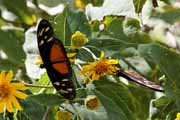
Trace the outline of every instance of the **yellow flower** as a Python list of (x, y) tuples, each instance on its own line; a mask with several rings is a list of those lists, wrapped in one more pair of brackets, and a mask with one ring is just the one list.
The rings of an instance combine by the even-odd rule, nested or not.
[(6, 74), (5, 75), (5, 71), (2, 71), (0, 75), (0, 113), (4, 112), (6, 110), (10, 112), (13, 112), (14, 109), (12, 108), (16, 108), (18, 110), (22, 110), (22, 108), (19, 103), (17, 99), (18, 97), (18, 99), (22, 99), (24, 100), (27, 96), (27, 95), (19, 91), (20, 90), (25, 90), (28, 88), (23, 85), (25, 84), (19, 83), (11, 83), (11, 80), (13, 76), (13, 71), (11, 70)]
[(98, 98), (96, 98), (98, 97), (94, 95), (90, 95), (86, 97), (85, 102), (85, 107), (90, 110), (98, 110), (99, 106), (100, 106), (100, 102)]
[(71, 40), (72, 48), (76, 49), (79, 48), (80, 48), (85, 45), (88, 41), (88, 39), (85, 34), (84, 34), (79, 31), (77, 31), (72, 35)]
[(85, 5), (83, 1), (81, 0), (75, 0), (75, 4), (74, 2), (75, 6), (76, 7), (82, 9), (86, 8), (85, 7)]
[(55, 116), (55, 120), (71, 120), (72, 118), (72, 114), (66, 111), (61, 110), (63, 111), (58, 111)]
[(37, 20), (36, 16), (34, 15), (30, 16), (24, 16), (24, 17), (26, 24), (31, 25), (35, 24)]
[(105, 16), (104, 21), (103, 19), (103, 24), (105, 24), (105, 26), (109, 26), (109, 24), (114, 20), (118, 18), (115, 16), (110, 16), (112, 15), (108, 16)]
[(180, 113), (177, 113), (176, 119), (174, 120), (180, 120)]
[(118, 70), (119, 70), (119, 68), (115, 66), (112, 65), (118, 64), (118, 60), (113, 59), (109, 58), (104, 58), (104, 52), (101, 52), (101, 55), (99, 60), (94, 62), (91, 62), (87, 65), (85, 65), (83, 66), (81, 72), (80, 70), (80, 74), (84, 74), (86, 76), (85, 80), (85, 84), (88, 77), (89, 77), (93, 80), (91, 81), (98, 80), (99, 80), (100, 77), (103, 76), (107, 74), (112, 74)]

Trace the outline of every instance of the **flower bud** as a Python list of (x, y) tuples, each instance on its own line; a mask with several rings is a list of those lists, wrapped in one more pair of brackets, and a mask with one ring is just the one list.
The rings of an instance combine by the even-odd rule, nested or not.
[(66, 111), (62, 110), (61, 111), (57, 111), (55, 116), (55, 120), (71, 120), (72, 118), (72, 114)]
[(90, 110), (98, 110), (99, 106), (100, 106), (100, 102), (98, 98), (96, 98), (98, 97), (94, 95), (90, 95), (86, 97), (85, 102), (85, 107)]
[(72, 48), (73, 48), (75, 49), (80, 48), (85, 45), (88, 41), (88, 39), (85, 34), (81, 33), (80, 31), (76, 31), (72, 36), (71, 38), (71, 42)]

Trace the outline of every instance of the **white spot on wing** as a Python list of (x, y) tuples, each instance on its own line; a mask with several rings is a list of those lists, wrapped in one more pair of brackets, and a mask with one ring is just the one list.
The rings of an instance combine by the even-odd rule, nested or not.
[(47, 27), (45, 30), (46, 33), (50, 28), (51, 27)]
[(69, 91), (70, 91), (74, 90), (71, 88), (66, 89)]
[(62, 89), (58, 91), (61, 93), (68, 93), (68, 91)]
[(44, 36), (44, 39), (47, 39), (48, 36), (46, 36), (48, 35)]
[(49, 42), (53, 40), (53, 37), (51, 37), (46, 41)]
[(41, 40), (39, 44), (39, 46), (43, 45), (44, 44), (44, 40)]
[(69, 79), (64, 79), (61, 81), (65, 82), (70, 80)]
[(38, 36), (42, 36), (43, 32), (44, 32), (44, 28), (43, 28), (38, 35)]
[(59, 86), (61, 84), (59, 82), (55, 82), (52, 84)]

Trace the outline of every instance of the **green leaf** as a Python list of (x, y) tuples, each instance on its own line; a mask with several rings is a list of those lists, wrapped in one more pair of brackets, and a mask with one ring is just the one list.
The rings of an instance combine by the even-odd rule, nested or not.
[(23, 111), (27, 117), (31, 120), (38, 120), (42, 119), (45, 112), (45, 108), (41, 105), (39, 104), (35, 101), (28, 99), (30, 100), (26, 99), (23, 103), (23, 106), (24, 110)]
[(158, 10), (160, 11), (156, 10), (152, 11), (151, 17), (154, 18), (160, 19), (170, 24), (174, 24), (174, 23), (179, 21), (180, 19), (180, 9), (178, 8), (176, 8), (172, 6), (165, 6), (164, 8), (160, 8), (164, 10)]
[(68, 19), (68, 10), (66, 7), (63, 12), (64, 13), (62, 13), (56, 17), (54, 23), (55, 21), (54, 27), (55, 29), (54, 30), (56, 34), (57, 38), (59, 38), (62, 42), (63, 40), (64, 45), (70, 45), (70, 43), (72, 32), (70, 28), (70, 26), (67, 19)]
[(100, 32), (100, 35), (92, 37), (87, 44), (88, 47), (91, 48), (96, 49), (96, 51), (105, 51), (110, 56), (120, 57), (120, 53), (125, 49), (131, 47), (136, 47), (140, 44), (148, 43), (152, 42), (151, 38), (147, 33), (143, 32), (140, 31), (140, 27), (139, 22), (135, 19), (125, 19), (122, 17), (118, 17), (113, 19), (104, 31)]
[(134, 5), (135, 9), (136, 14), (137, 13), (140, 13), (146, 1), (147, 0), (133, 0)]
[(20, 22), (22, 22), (28, 25), (32, 25), (36, 20), (35, 16), (31, 14), (29, 10), (26, 5), (26, 1), (24, 0), (17, 0), (19, 1), (13, 0), (3, 0), (3, 4), (5, 5), (7, 9), (16, 15), (17, 15), (18, 18)]
[(94, 60), (91, 54), (91, 52), (90, 54), (87, 50), (83, 49), (80, 49), (78, 52), (77, 57), (81, 60), (85, 61), (89, 61), (89, 62)]
[(109, 25), (107, 28), (107, 31), (110, 36), (115, 38), (119, 38), (118, 39), (126, 41), (128, 39), (126, 35), (124, 34), (123, 27), (123, 21), (126, 20), (122, 17), (120, 18), (114, 19)]
[(180, 89), (180, 81), (179, 83), (180, 75), (179, 73), (180, 69), (180, 57), (178, 53), (174, 50), (173, 49), (169, 49), (159, 44), (151, 43), (153, 44), (141, 45), (140, 45), (138, 49), (141, 55), (144, 56), (148, 57), (149, 59), (159, 66), (160, 70), (167, 76), (167, 81), (166, 79), (164, 88), (165, 86), (166, 95), (170, 97), (170, 98), (174, 96), (179, 95)]
[(167, 79), (164, 81), (165, 83), (164, 87), (166, 96), (168, 98), (162, 98), (155, 102), (156, 108), (157, 106), (160, 111), (153, 115), (152, 118), (153, 119), (157, 119), (155, 118), (161, 119), (165, 119), (165, 118), (169, 120), (170, 119), (175, 118), (175, 112), (176, 114), (179, 110), (178, 109), (179, 103), (180, 89), (180, 85), (179, 81), (180, 77), (179, 73), (180, 69), (180, 58), (179, 53), (178, 53), (174, 50), (161, 45), (156, 43), (151, 43), (153, 44), (140, 45), (138, 49), (141, 55), (144, 56), (150, 60), (148, 61), (153, 61), (160, 69), (162, 73), (166, 75)]
[(101, 6), (103, 4), (104, 0), (82, 0), (83, 4), (84, 2), (86, 6), (88, 4), (90, 3), (94, 5), (92, 6)]
[(8, 58), (8, 59), (11, 63), (12, 64), (20, 64), (24, 61), (22, 61), (25, 57), (25, 55), (22, 48), (22, 44), (20, 40), (19, 39), (18, 35), (15, 33), (18, 31), (1, 31), (0, 29), (0, 37), (1, 35), (0, 44), (1, 42), (0, 46), (0, 50), (1, 49), (7, 54)]
[(149, 116), (149, 109), (150, 109), (149, 105), (151, 100), (154, 99), (154, 95), (153, 91), (145, 87), (137, 85), (138, 84), (134, 84), (134, 82), (128, 82), (132, 84), (129, 85), (130, 89), (130, 90), (133, 96), (133, 101), (134, 101), (133, 105), (135, 106), (135, 110), (134, 108), (133, 111), (136, 116), (136, 118), (139, 118), (140, 120), (144, 120), (148, 118)]
[(3, 114), (0, 114), (0, 119), (4, 120), (3, 119)]
[(15, 64), (11, 61), (7, 59), (3, 60), (0, 60), (0, 67), (1, 65), (0, 70), (10, 71), (8, 70), (12, 69), (14, 71), (16, 69), (14, 69), (16, 66), (16, 64)]
[(82, 118), (78, 117), (80, 116), (76, 114), (75, 116), (74, 114), (73, 120), (80, 120)]
[(131, 47), (126, 49), (122, 51), (121, 52), (121, 56), (125, 57), (129, 57), (138, 56), (138, 52), (135, 48)]
[(88, 22), (87, 18), (84, 12), (82, 11), (69, 11), (68, 16), (68, 22), (70, 26), (70, 28), (73, 34), (74, 33), (77, 31), (79, 31), (83, 33), (88, 37), (92, 36), (91, 35), (91, 31), (90, 26)]
[(54, 7), (62, 3), (65, 4), (71, 3), (74, 1), (72, 0), (50, 0), (52, 1), (48, 0), (37, 0), (38, 2), (38, 4), (42, 4), (49, 7)]
[(87, 20), (85, 15), (84, 12), (80, 11), (71, 11), (70, 9), (66, 8), (65, 8), (63, 12), (64, 13), (62, 13), (55, 18), (55, 23), (57, 24), (54, 24), (55, 32), (58, 38), (60, 38), (60, 40), (64, 41), (66, 46), (71, 44), (71, 38), (72, 34), (76, 32), (77, 31), (79, 31), (83, 33), (88, 37), (91, 36), (91, 32), (90, 27)]
[(89, 48), (90, 47), (93, 46), (94, 49), (95, 47), (97, 51), (102, 51), (102, 50), (106, 52), (107, 50), (109, 54), (110, 53), (112, 53), (108, 55), (112, 56), (112, 54), (118, 53), (129, 46), (133, 46), (134, 44), (126, 42), (122, 40), (107, 36), (100, 36), (102, 37), (94, 38), (90, 39), (89, 43), (87, 44)]
[(168, 4), (172, 4), (178, 2), (175, 0), (159, 0), (162, 1)]
[(80, 89), (76, 89), (76, 98), (85, 98), (87, 96), (86, 89), (84, 88), (78, 88)]
[[(97, 111), (89, 110), (83, 106), (76, 105), (75, 108), (76, 106), (77, 112), (78, 110), (81, 114), (82, 117), (83, 115), (84, 120), (89, 120), (87, 119), (96, 120), (108, 120), (106, 112), (102, 106), (100, 106), (100, 107)], [(77, 115), (76, 118), (76, 120), (79, 115), (75, 114)]]
[(141, 29), (139, 21), (136, 19), (130, 18), (126, 18), (128, 19), (125, 19), (123, 23), (124, 33), (128, 36), (136, 33)]
[(133, 105), (128, 103), (132, 103), (132, 96), (128, 89), (123, 86), (119, 84), (116, 84), (107, 80), (107, 78), (105, 78), (95, 82), (94, 81), (96, 88), (94, 91), (95, 94), (97, 95), (105, 109), (107, 113), (108, 117), (108, 119), (115, 120), (134, 120), (135, 118), (133, 113), (130, 109), (130, 107), (133, 107)]
[(30, 100), (35, 102), (41, 105), (52, 106), (59, 105), (63, 103), (64, 101), (65, 103), (65, 99), (62, 97), (58, 95), (52, 94), (41, 94), (37, 95), (32, 95), (28, 96), (27, 101)]
[[(2, 16), (0, 18), (0, 26), (6, 25), (8, 23), (4, 22), (6, 21), (1, 18)], [(0, 13), (1, 15), (1, 11)]]
[(127, 63), (131, 65), (129, 66), (134, 68), (133, 69), (137, 70), (135, 71), (137, 72), (144, 76), (149, 76), (149, 74), (151, 70), (151, 68), (145, 59), (141, 57), (137, 56), (133, 56), (131, 57), (125, 58), (126, 61), (124, 62), (129, 62)]
[(170, 103), (171, 100), (164, 96), (160, 98), (154, 102), (154, 105), (157, 107), (163, 107)]
[[(161, 120), (165, 120), (163, 119), (170, 120), (175, 119), (175, 116), (177, 115), (175, 115), (179, 110), (178, 111), (175, 105), (175, 102), (173, 100), (169, 99), (166, 97), (161, 97), (161, 98), (153, 102), (153, 107), (157, 109), (153, 114), (152, 112), (151, 119), (156, 120), (156, 119)], [(171, 119), (169, 119), (170, 117)]]
[[(49, 85), (50, 81), (48, 76), (47, 73), (43, 73), (45, 74), (41, 75), (41, 78), (35, 83), (33, 84), (38, 85), (45, 86)], [(30, 90), (32, 93), (36, 93), (46, 91), (44, 90), (49, 88), (39, 88), (33, 87), (35, 88), (30, 88)]]

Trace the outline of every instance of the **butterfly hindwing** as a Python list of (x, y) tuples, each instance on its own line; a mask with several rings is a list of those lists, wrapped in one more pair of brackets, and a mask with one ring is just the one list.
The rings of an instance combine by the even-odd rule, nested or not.
[(163, 92), (164, 91), (162, 87), (159, 85), (153, 82), (147, 80), (143, 77), (133, 72), (123, 70), (119, 70), (117, 73), (117, 76), (120, 76), (126, 78), (128, 80), (130, 80), (137, 83), (138, 84), (149, 88), (157, 91)]
[(39, 50), (43, 63), (44, 64), (40, 66), (46, 68), (48, 75), (53, 85), (59, 93), (67, 99), (73, 99), (75, 96), (75, 88), (71, 79), (71, 71), (70, 62), (66, 54), (66, 53), (65, 49), (63, 45), (58, 39), (54, 37), (53, 32), (53, 30), (50, 24), (47, 20), (41, 20), (39, 24), (37, 32), (38, 46)]
[(59, 72), (52, 67), (48, 67), (50, 68), (46, 68), (47, 70), (48, 75), (51, 80), (51, 81), (53, 85), (59, 93), (67, 99), (72, 100), (75, 96), (75, 89), (73, 83), (69, 77), (67, 76), (69, 75), (63, 75), (59, 74)]

